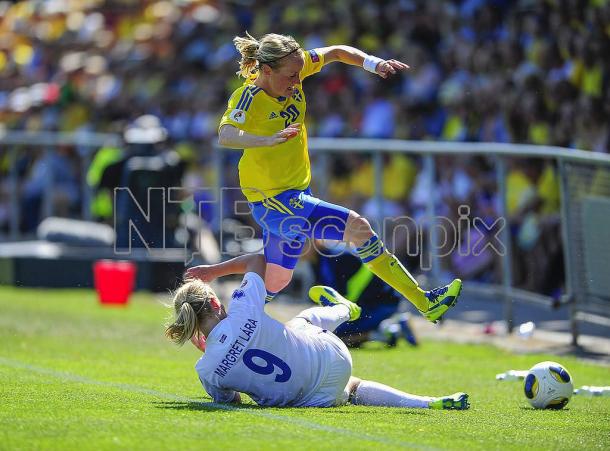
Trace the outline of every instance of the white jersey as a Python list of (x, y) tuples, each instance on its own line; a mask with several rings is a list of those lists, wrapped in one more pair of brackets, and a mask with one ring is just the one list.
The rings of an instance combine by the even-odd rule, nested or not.
[(218, 323), (206, 338), (206, 351), (196, 364), (196, 370), (205, 389), (216, 402), (232, 402), (236, 392), (246, 393), (260, 406), (321, 406), (333, 404), (337, 389), (342, 393), (351, 372), (351, 357), (342, 342), (333, 334), (318, 327), (290, 328), (268, 316), (264, 311), (265, 287), (262, 279), (257, 273), (246, 273), (240, 288), (233, 293), (227, 317)]

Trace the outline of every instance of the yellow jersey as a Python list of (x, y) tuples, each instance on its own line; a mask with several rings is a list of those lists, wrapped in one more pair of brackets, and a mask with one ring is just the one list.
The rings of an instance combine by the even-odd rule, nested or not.
[[(250, 202), (257, 202), (290, 189), (303, 190), (309, 186), (311, 179), (311, 167), (308, 153), (307, 134), (305, 123), (306, 101), (301, 82), (296, 86), (290, 98), (281, 97), (275, 98), (253, 84), (255, 77), (248, 80), (232, 94), (228, 102), (228, 107), (221, 120), (219, 127), (228, 124), (246, 132), (261, 136), (271, 136), (292, 124), (298, 122), (302, 124), (299, 134), (283, 143), (270, 147), (245, 148), (239, 163), (239, 175), (242, 192)], [(300, 74), (301, 81), (308, 76), (319, 72), (324, 64), (323, 57), (315, 49), (303, 52), (305, 62)]]

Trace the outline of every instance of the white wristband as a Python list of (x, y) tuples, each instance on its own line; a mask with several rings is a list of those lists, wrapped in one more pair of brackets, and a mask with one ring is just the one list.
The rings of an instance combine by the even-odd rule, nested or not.
[(375, 56), (371, 55), (367, 55), (363, 63), (363, 68), (368, 71), (372, 73), (376, 73), (376, 68), (378, 64), (384, 60)]

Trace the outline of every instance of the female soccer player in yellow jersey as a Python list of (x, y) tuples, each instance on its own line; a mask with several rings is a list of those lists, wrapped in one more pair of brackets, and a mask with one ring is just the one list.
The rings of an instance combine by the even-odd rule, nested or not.
[[(241, 56), (239, 75), (245, 78), (244, 84), (233, 92), (219, 126), (219, 145), (228, 148), (244, 149), (239, 164), (240, 185), (251, 206), (254, 218), (263, 229), (267, 265), (265, 281), (268, 301), (288, 284), (307, 238), (339, 240), (353, 244), (359, 257), (370, 270), (412, 302), (429, 321), (436, 322), (456, 301), (461, 289), (461, 281), (457, 279), (447, 286), (425, 291), (420, 288), (415, 280), (391, 252), (387, 250), (366, 219), (346, 208), (323, 201), (313, 196), (310, 190), (311, 173), (305, 124), (306, 100), (301, 84), (303, 79), (320, 71), (325, 64), (340, 62), (361, 67), (384, 78), (408, 68), (407, 64), (394, 60), (382, 60), (349, 46), (339, 45), (304, 51), (292, 37), (270, 33), (258, 40), (246, 33), (246, 37), (234, 37), (234, 43)], [(197, 269), (192, 269), (190, 274), (197, 276)], [(326, 293), (313, 293), (315, 297)], [(207, 271), (201, 268), (201, 276)]]

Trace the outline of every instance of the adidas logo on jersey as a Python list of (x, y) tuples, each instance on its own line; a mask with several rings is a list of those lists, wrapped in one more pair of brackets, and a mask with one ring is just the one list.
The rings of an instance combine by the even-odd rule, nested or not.
[(278, 114), (277, 114), (274, 112), (272, 112), (269, 117), (269, 119), (273, 119), (279, 117)]

